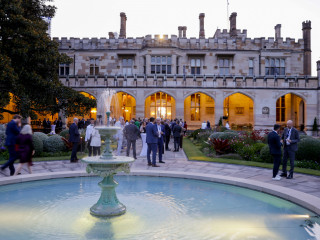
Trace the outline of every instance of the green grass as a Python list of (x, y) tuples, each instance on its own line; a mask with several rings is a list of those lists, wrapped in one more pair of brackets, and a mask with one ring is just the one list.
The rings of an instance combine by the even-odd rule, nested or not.
[[(203, 161), (221, 163), (240, 165), (250, 166), (257, 167), (272, 169), (273, 168), (273, 164), (269, 163), (258, 162), (248, 161), (229, 159), (208, 157), (200, 150), (200, 146), (198, 146), (192, 143), (192, 141), (188, 138), (184, 138), (183, 143), (183, 148), (190, 162), (191, 161)], [(308, 169), (295, 167), (295, 172), (300, 173), (318, 176), (320, 176), (320, 171), (311, 169)]]

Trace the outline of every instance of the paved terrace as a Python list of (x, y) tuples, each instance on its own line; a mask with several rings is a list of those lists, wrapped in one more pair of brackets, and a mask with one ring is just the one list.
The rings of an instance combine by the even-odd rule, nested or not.
[[(280, 181), (273, 181), (271, 178), (272, 174), (272, 170), (268, 169), (253, 167), (237, 165), (217, 163), (207, 162), (188, 161), (186, 156), (183, 151), (177, 152), (166, 151), (164, 157), (165, 164), (159, 164), (162, 166), (158, 168), (148, 167), (147, 165), (147, 161), (145, 157), (138, 157), (142, 146), (141, 140), (138, 140), (137, 147), (138, 158), (132, 165), (131, 170), (134, 171), (146, 170), (155, 173), (160, 171), (163, 172), (176, 172), (200, 175), (212, 175), (224, 177), (231, 177), (246, 180), (254, 180), (260, 182), (284, 187), (312, 195), (316, 197), (320, 198), (320, 177), (301, 174), (294, 174), (294, 179), (290, 180), (284, 179)], [(86, 164), (82, 163), (72, 163), (68, 160), (62, 161), (34, 162), (33, 173), (49, 173), (73, 171), (85, 171)], [(13, 177), (8, 177), (9, 173), (8, 168), (4, 172), (0, 172), (0, 179), (4, 181), (4, 178), (9, 179)], [(24, 175), (29, 175), (25, 166), (21, 173)], [(125, 150), (123, 150), (122, 155), (125, 155)]]

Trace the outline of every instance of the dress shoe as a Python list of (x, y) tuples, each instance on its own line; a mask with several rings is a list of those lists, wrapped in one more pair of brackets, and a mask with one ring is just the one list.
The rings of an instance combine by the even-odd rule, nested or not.
[(281, 172), (280, 177), (287, 177), (287, 174), (286, 173), (282, 173)]
[(152, 163), (152, 167), (161, 167), (159, 165), (153, 164)]
[(150, 163), (148, 163), (148, 166), (152, 166), (152, 164)]
[(287, 179), (293, 179), (293, 174), (289, 174), (286, 178)]
[(166, 149), (166, 151), (171, 151), (170, 147), (169, 149)]
[(166, 163), (163, 161), (159, 161), (159, 163)]

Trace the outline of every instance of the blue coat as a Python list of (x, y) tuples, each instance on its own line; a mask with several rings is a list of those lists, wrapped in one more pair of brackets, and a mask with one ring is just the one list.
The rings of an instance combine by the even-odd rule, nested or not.
[(282, 154), (281, 147), (282, 145), (280, 141), (280, 136), (275, 132), (273, 131), (268, 134), (268, 143), (271, 155), (280, 155)]
[(148, 125), (146, 127), (146, 143), (158, 143), (158, 134), (157, 125), (156, 125), (152, 123), (148, 123)]
[(16, 140), (20, 132), (20, 129), (15, 122), (16, 121), (11, 120), (8, 124), (6, 128), (6, 140), (5, 145), (7, 146), (11, 146), (16, 144)]
[(78, 126), (74, 123), (70, 126), (69, 131), (70, 138), (69, 136), (69, 142), (74, 142), (72, 143), (80, 142), (80, 134), (78, 130)]

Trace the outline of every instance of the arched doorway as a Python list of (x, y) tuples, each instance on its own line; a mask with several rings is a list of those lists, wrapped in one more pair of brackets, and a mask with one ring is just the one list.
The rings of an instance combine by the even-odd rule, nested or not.
[[(80, 116), (69, 116), (68, 119), (68, 125), (70, 125), (73, 121), (74, 118), (78, 118), (80, 121), (83, 117), (85, 120), (90, 119), (92, 118), (96, 120), (97, 116), (97, 109), (95, 108), (91, 108), (90, 112), (87, 114)], [(79, 92), (83, 95), (88, 98), (93, 99), (97, 99), (94, 96), (86, 92)]]
[(305, 125), (305, 115), (306, 117), (305, 108), (305, 102), (302, 98), (295, 94), (291, 93), (284, 95), (277, 99), (276, 106), (276, 122), (282, 126), (285, 126), (288, 120), (292, 120), (294, 125), (297, 129), (301, 127), (301, 125)]
[(249, 97), (241, 93), (235, 93), (225, 98), (224, 103), (224, 116), (225, 122), (228, 121), (231, 128), (231, 129), (236, 130), (249, 130), (253, 128), (254, 124), (254, 104), (253, 100)]
[(205, 94), (199, 92), (191, 95), (184, 99), (184, 119), (187, 123), (188, 125), (188, 129), (197, 129), (201, 127), (201, 123), (209, 121), (212, 125), (210, 126), (213, 126), (215, 122), (215, 103), (213, 98)]
[(176, 108), (175, 100), (173, 97), (168, 94), (162, 92), (158, 92), (153, 94), (146, 98), (145, 103), (145, 117), (155, 117), (155, 118), (159, 117), (163, 119), (174, 119), (176, 115), (176, 111), (175, 106)]
[(123, 92), (119, 92), (114, 95), (112, 99), (110, 108), (111, 112), (111, 117), (118, 119), (119, 119), (120, 116), (124, 117), (125, 122), (126, 121), (130, 121), (131, 119), (136, 117), (136, 101), (134, 97), (127, 93)]

